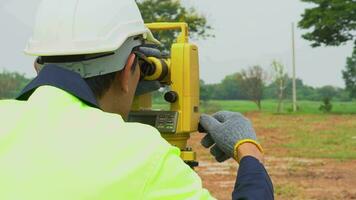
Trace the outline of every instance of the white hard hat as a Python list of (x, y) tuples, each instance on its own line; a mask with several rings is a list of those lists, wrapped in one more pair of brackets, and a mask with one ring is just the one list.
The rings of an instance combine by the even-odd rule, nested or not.
[(155, 43), (159, 43), (152, 35), (152, 33), (145, 26), (138, 8), (134, 0), (47, 0), (42, 0), (39, 7), (35, 25), (33, 35), (29, 41), (25, 50), (26, 54), (37, 56), (50, 56), (69, 55), (90, 54), (115, 51), (121, 47), (130, 37), (140, 35), (149, 42)]
[(68, 61), (66, 58), (66, 62), (60, 62), (54, 60), (58, 59), (61, 60), (58, 56), (54, 56), (50, 57), (42, 56), (40, 58), (42, 64), (38, 63), (38, 68), (41, 70), (44, 66), (44, 64), (54, 64), (56, 65), (77, 73), (83, 78), (88, 78), (96, 76), (104, 75), (110, 73), (122, 70), (125, 66), (127, 60), (132, 51), (132, 49), (142, 44), (141, 40), (136, 37), (130, 37), (116, 50), (112, 52), (100, 54), (89, 54), (82, 56), (76, 61)]

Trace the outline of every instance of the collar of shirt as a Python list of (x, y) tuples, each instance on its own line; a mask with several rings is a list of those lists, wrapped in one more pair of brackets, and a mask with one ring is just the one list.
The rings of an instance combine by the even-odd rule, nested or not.
[(16, 99), (26, 101), (38, 87), (46, 85), (55, 87), (63, 90), (73, 95), (88, 105), (92, 107), (99, 108), (98, 103), (92, 91), (82, 77), (77, 73), (68, 70), (63, 68), (56, 65), (45, 65), (36, 78), (31, 81), (22, 91)]

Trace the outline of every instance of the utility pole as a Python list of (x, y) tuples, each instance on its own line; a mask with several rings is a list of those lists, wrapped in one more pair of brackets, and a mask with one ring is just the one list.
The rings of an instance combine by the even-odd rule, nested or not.
[(296, 112), (297, 110), (297, 102), (296, 85), (296, 64), (295, 47), (295, 32), (294, 28), (295, 26), (293, 22), (292, 24), (292, 58), (293, 74), (293, 112)]

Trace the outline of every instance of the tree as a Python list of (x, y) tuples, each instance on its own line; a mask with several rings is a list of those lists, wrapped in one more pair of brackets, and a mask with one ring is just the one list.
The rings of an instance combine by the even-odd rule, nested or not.
[(313, 42), (311, 46), (316, 47), (320, 46), (323, 44), (329, 46), (338, 46), (347, 42), (355, 40), (356, 20), (356, 4), (355, 0), (300, 0), (308, 3), (313, 3), (318, 6), (312, 8), (306, 9), (302, 16), (302, 20), (298, 24), (300, 28), (307, 29), (311, 31), (303, 35), (303, 38)]
[(347, 60), (346, 69), (341, 73), (343, 73), (343, 77), (345, 81), (346, 85), (346, 90), (348, 90), (351, 98), (356, 98), (356, 49), (355, 47), (351, 57), (348, 57)]
[(254, 102), (255, 102), (258, 107), (259, 110), (261, 110), (261, 101), (263, 96), (263, 92), (267, 78), (267, 73), (259, 66), (258, 65), (250, 67), (246, 70), (242, 70), (240, 74), (236, 74), (239, 76), (238, 79), (241, 90), (243, 91), (247, 98)]
[(204, 81), (202, 80), (200, 80), (200, 98), (203, 102), (207, 102), (206, 101), (210, 100), (211, 97), (211, 93), (209, 92), (207, 87)]
[(317, 90), (320, 96), (320, 98), (324, 100), (324, 99), (328, 99), (328, 101), (330, 101), (336, 96), (338, 92), (337, 88), (336, 88), (332, 86), (324, 86), (322, 87)]
[[(197, 12), (194, 8), (187, 8), (183, 6), (179, 0), (137, 0), (137, 3), (140, 10), (145, 23), (160, 22), (184, 22), (188, 23), (189, 28), (192, 38), (205, 38), (214, 36), (208, 33), (212, 28), (207, 22), (206, 18), (202, 15)], [(169, 50), (172, 43), (177, 36), (177, 32), (171, 31), (164, 31), (153, 33), (160, 40), (163, 45), (163, 50)]]
[(221, 97), (219, 98), (231, 100), (243, 99), (245, 98), (241, 87), (240, 88), (239, 79), (241, 76), (238, 74), (240, 73), (233, 73), (235, 74), (228, 75), (223, 79), (218, 88), (221, 91), (217, 94)]
[(4, 72), (0, 73), (0, 99), (3, 99), (14, 98), (21, 90), (30, 80), (28, 79), (23, 75), (15, 72), (11, 72), (3, 71)]
[(278, 86), (277, 90), (278, 98), (278, 105), (277, 112), (281, 112), (283, 104), (284, 94), (284, 92), (286, 88), (286, 84), (288, 80), (288, 75), (285, 71), (283, 64), (275, 60), (272, 62), (272, 66), (274, 73), (274, 81)]
[(302, 1), (316, 4), (317, 7), (306, 9), (298, 26), (304, 29), (311, 29), (311, 31), (303, 35), (304, 38), (313, 42), (311, 46), (317, 47), (323, 44), (327, 46), (337, 46), (345, 43), (348, 41), (354, 41), (355, 47), (351, 58), (347, 58), (347, 64), (346, 69), (343, 73), (343, 77), (345, 81), (347, 90), (349, 91), (351, 97), (356, 97), (356, 72), (355, 68), (356, 34), (355, 35), (356, 28), (356, 0), (300, 0)]

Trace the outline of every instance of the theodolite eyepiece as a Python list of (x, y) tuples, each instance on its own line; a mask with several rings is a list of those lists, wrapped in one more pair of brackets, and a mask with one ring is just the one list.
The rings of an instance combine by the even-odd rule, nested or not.
[(149, 46), (140, 46), (136, 48), (133, 51), (138, 58), (141, 71), (141, 79), (148, 81), (159, 81), (163, 84), (169, 77), (169, 66), (170, 62), (169, 59), (164, 59), (161, 52), (157, 47)]

